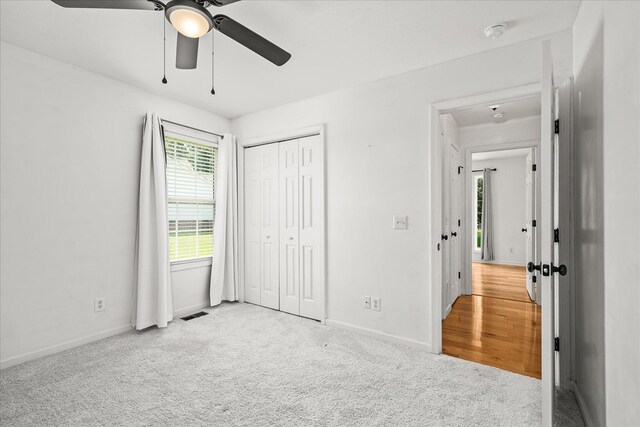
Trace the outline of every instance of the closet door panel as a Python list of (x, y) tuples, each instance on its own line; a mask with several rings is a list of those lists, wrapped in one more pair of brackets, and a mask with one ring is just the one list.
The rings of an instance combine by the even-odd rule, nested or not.
[(320, 320), (322, 315), (322, 307), (324, 272), (324, 158), (320, 135), (299, 139), (299, 214), (300, 224), (299, 228), (300, 310), (300, 315), (311, 318)]
[(298, 169), (298, 139), (279, 143), (279, 162), (280, 201), (280, 310), (297, 315), (300, 315), (299, 301), (300, 297), (299, 288), (299, 236)]
[(261, 151), (257, 148), (245, 150), (245, 231), (245, 301), (256, 304), (261, 304), (261, 219)]
[(279, 167), (278, 144), (270, 144), (259, 147), (262, 152), (261, 161), (261, 257), (262, 264), (261, 273), (261, 305), (275, 309), (279, 309), (279, 247), (279, 204), (278, 173)]

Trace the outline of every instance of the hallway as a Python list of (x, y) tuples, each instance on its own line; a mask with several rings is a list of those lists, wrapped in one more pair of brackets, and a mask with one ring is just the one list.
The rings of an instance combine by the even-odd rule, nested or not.
[(540, 379), (541, 375), (541, 311), (539, 306), (529, 300), (525, 286), (526, 273), (523, 267), (492, 264), (473, 263), (472, 287), (473, 295), (463, 295), (458, 298), (448, 316), (443, 322), (443, 353), (452, 356), (488, 365)]

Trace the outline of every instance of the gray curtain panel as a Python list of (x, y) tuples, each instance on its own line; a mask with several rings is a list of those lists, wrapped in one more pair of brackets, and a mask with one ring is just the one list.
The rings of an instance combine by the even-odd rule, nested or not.
[(483, 190), (482, 213), (481, 219), (482, 223), (482, 237), (481, 260), (488, 261), (494, 260), (493, 235), (492, 203), (491, 188), (491, 168), (485, 168), (483, 172)]

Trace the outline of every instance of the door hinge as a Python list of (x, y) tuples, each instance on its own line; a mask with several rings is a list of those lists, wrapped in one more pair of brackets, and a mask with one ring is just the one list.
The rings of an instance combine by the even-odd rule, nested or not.
[(458, 172), (459, 176), (461, 173), (461, 169), (465, 168), (462, 166), (458, 166)]
[(560, 341), (559, 337), (555, 337), (554, 340), (554, 345), (555, 351), (559, 352), (560, 350)]
[(537, 166), (534, 162), (534, 164), (532, 164), (532, 171), (536, 171), (537, 170)]
[(458, 279), (461, 279), (461, 272), (458, 272)]
[(559, 243), (559, 230), (560, 229), (556, 228), (554, 230), (554, 241), (555, 243)]
[(461, 221), (462, 220), (458, 219), (458, 227), (462, 226), (461, 225)]
[(536, 227), (537, 226), (537, 222), (536, 220), (532, 220), (532, 227)]
[(555, 122), (555, 128), (554, 130), (555, 134), (559, 134), (560, 130), (560, 124), (559, 119), (556, 119)]

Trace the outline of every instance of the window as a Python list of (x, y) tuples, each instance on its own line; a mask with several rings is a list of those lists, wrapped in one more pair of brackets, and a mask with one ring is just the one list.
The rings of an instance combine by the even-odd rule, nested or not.
[(167, 183), (168, 205), (170, 261), (181, 261), (211, 256), (213, 247), (213, 228), (215, 212), (215, 179), (217, 151), (217, 146), (211, 143), (196, 142), (190, 138), (178, 137), (172, 133), (165, 133), (165, 144), (167, 167)]
[(473, 246), (476, 250), (480, 250), (482, 247), (482, 215), (483, 193), (483, 176), (480, 174), (474, 176), (474, 199), (472, 202), (472, 206), (474, 206), (475, 214), (476, 222), (475, 220), (476, 227), (476, 231), (474, 237), (474, 246)]

